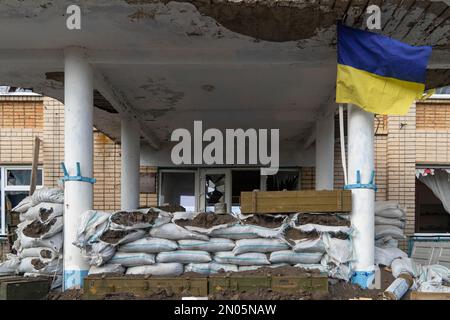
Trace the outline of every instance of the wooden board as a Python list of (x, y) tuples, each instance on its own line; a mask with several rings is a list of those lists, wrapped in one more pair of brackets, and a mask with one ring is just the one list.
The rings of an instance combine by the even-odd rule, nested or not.
[(102, 299), (106, 294), (125, 293), (130, 293), (138, 297), (144, 297), (153, 293), (157, 293), (162, 289), (178, 294), (183, 292), (188, 293), (193, 296), (207, 296), (208, 285), (207, 284), (207, 279), (203, 277), (196, 277), (188, 278), (181, 277), (177, 278), (163, 277), (138, 277), (90, 276), (85, 278), (84, 283), (84, 298), (89, 299)]
[(0, 277), (0, 300), (37, 300), (44, 299), (49, 292), (50, 288), (51, 280), (44, 278), (29, 278), (14, 276), (8, 276), (6, 277)]
[(275, 191), (263, 192), (259, 191), (249, 192), (241, 192), (241, 212), (245, 214), (254, 213), (284, 213), (307, 212), (351, 212), (351, 191), (343, 190), (335, 190), (333, 191)]
[(446, 300), (450, 301), (450, 293), (438, 292), (434, 293), (428, 292), (422, 292), (412, 291), (411, 294), (410, 299), (413, 300)]

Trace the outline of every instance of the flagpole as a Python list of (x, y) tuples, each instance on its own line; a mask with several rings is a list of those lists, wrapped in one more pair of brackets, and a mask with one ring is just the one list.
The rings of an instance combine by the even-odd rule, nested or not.
[(344, 123), (343, 104), (339, 104), (339, 117), (340, 137), (341, 156), (342, 168), (343, 166), (344, 180), (344, 184), (348, 186), (347, 166), (346, 161), (345, 140)]

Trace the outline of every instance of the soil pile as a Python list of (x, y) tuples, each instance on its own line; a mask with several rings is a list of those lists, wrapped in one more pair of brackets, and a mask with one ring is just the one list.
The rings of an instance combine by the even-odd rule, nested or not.
[(124, 231), (120, 230), (116, 230), (108, 229), (100, 238), (100, 240), (110, 244), (115, 244), (117, 243), (126, 236), (133, 233), (138, 232), (135, 230)]
[(158, 213), (153, 211), (149, 211), (148, 213), (144, 213), (136, 211), (134, 212), (127, 212), (122, 211), (115, 213), (112, 217), (112, 221), (117, 224), (125, 226), (132, 226), (139, 223), (147, 223), (152, 224), (158, 217)]
[(182, 219), (175, 221), (176, 224), (182, 227), (190, 226), (208, 229), (218, 225), (228, 224), (237, 222), (237, 219), (232, 216), (228, 214), (222, 214), (204, 213), (200, 213), (195, 216), (195, 218), (190, 220), (188, 219)]
[(251, 217), (242, 219), (243, 224), (250, 225), (255, 225), (268, 228), (277, 228), (281, 226), (285, 218), (281, 217), (276, 217), (268, 215), (258, 215), (256, 214), (252, 216)]
[(329, 226), (350, 226), (350, 221), (333, 214), (299, 214), (297, 220), (297, 224), (301, 225), (310, 224), (315, 224)]
[(57, 220), (58, 219), (54, 218), (48, 222), (44, 223), (43, 223), (38, 220), (34, 221), (23, 229), (23, 234), (28, 237), (35, 238), (37, 238), (46, 233), (50, 230), (51, 226), (55, 224)]

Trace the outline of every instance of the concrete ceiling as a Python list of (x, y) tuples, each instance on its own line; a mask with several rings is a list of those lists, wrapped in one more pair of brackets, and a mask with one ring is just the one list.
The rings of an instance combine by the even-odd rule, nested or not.
[[(119, 113), (112, 113), (96, 108), (94, 121), (97, 128), (115, 139), (120, 140), (120, 114), (131, 113), (140, 119), (145, 140), (157, 148), (166, 142), (173, 129), (182, 127), (191, 128), (193, 120), (203, 120), (205, 127), (226, 128), (280, 128), (281, 140), (300, 144), (309, 138), (315, 120), (320, 113), (334, 111), (333, 95), (335, 79), (335, 25), (337, 20), (362, 28), (368, 0), (275, 1), (271, 0), (196, 0), (192, 1), (114, 0), (82, 1), (82, 31), (71, 31), (66, 28), (66, 9), (73, 1), (28, 0), (2, 0), (0, 6), (0, 84), (28, 87), (63, 101), (63, 83), (48, 76), (49, 72), (63, 73), (63, 47), (74, 45), (85, 47), (95, 71), (97, 89)], [(428, 81), (430, 86), (450, 85), (450, 8), (444, 1), (392, 1), (371, 0), (369, 4), (380, 4), (383, 12), (383, 34), (414, 44), (429, 44), (435, 47)]]

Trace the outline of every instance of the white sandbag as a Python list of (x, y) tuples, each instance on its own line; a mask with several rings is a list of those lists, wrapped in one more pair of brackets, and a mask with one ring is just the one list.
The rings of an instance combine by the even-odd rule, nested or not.
[(209, 262), (211, 263), (191, 263), (186, 265), (184, 270), (185, 274), (187, 272), (193, 272), (201, 274), (206, 275), (212, 274), (220, 272), (237, 272), (239, 268), (235, 265), (229, 264), (221, 264), (213, 262)]
[(101, 266), (110, 260), (114, 255), (116, 251), (116, 247), (110, 244), (100, 241), (86, 246), (84, 250), (86, 258), (87, 258), (89, 265), (94, 266)]
[(412, 259), (408, 258), (399, 258), (392, 261), (391, 266), (392, 271), (392, 275), (396, 278), (401, 274), (403, 273), (407, 273), (414, 277), (418, 276), (419, 274), (418, 269), (420, 269), (420, 266), (416, 265), (416, 264)]
[(267, 258), (266, 254), (260, 253), (246, 253), (238, 255), (233, 254), (233, 252), (217, 252), (214, 256), (214, 261), (218, 263), (225, 264), (234, 264), (240, 266), (263, 265), (269, 265), (270, 263)]
[(385, 248), (375, 247), (375, 264), (378, 265), (382, 265), (390, 267), (393, 260), (397, 259), (398, 258), (408, 258), (407, 254), (403, 251), (397, 248)]
[(390, 225), (375, 225), (375, 239), (378, 239), (389, 236), (396, 239), (404, 239), (406, 238), (403, 232), (400, 228)]
[(397, 248), (399, 243), (399, 241), (390, 236), (385, 236), (387, 237), (378, 238), (380, 239), (375, 240), (375, 246), (382, 248)]
[(422, 292), (432, 292), (437, 293), (435, 292), (446, 293), (450, 293), (450, 286), (445, 286), (441, 284), (433, 282), (426, 282), (421, 284), (417, 291)]
[(157, 253), (171, 251), (178, 249), (178, 245), (175, 241), (164, 239), (147, 237), (119, 246), (118, 250), (121, 252), (140, 253), (138, 252), (147, 253)]
[(289, 264), (285, 263), (282, 263), (278, 264), (274, 264), (266, 266), (264, 265), (245, 266), (239, 266), (238, 269), (239, 272), (246, 271), (251, 271), (266, 267), (266, 268), (270, 268), (274, 269), (276, 268), (289, 266)]
[(375, 216), (375, 225), (390, 225), (395, 226), (399, 228), (404, 229), (405, 225), (405, 221), (403, 221), (399, 219), (385, 218), (386, 217)]
[(19, 257), (13, 254), (8, 254), (7, 256), (7, 260), (3, 262), (0, 263), (0, 276), (5, 275), (15, 274), (17, 271), (20, 264), (20, 260)]
[(41, 203), (46, 202), (63, 204), (64, 202), (64, 192), (62, 189), (58, 188), (47, 188), (43, 187), (45, 188), (38, 189), (35, 191), (31, 197), (32, 202), (32, 206), (35, 206)]
[[(233, 214), (226, 214), (233, 216), (235, 219), (235, 221), (228, 223), (214, 226), (210, 228), (205, 228), (194, 226), (184, 226), (185, 229), (203, 234), (210, 235), (213, 231), (225, 228), (239, 223), (239, 220), (232, 215)], [(175, 212), (173, 215), (172, 222), (174, 223), (179, 220), (193, 220), (197, 215), (203, 213), (201, 212)], [(216, 213), (209, 213), (213, 215)]]
[[(57, 234), (61, 232), (63, 228), (63, 217), (59, 216), (52, 219), (43, 223), (38, 220), (35, 220), (24, 227), (18, 234), (19, 238), (23, 236), (39, 239), (45, 239), (50, 238)], [(37, 234), (35, 230), (40, 230)]]
[[(150, 208), (148, 209), (139, 209), (128, 212), (124, 211), (120, 211), (113, 213), (110, 217), (110, 228), (117, 230), (127, 230), (142, 229), (146, 229), (150, 227), (158, 227), (170, 222), (173, 216), (169, 213), (156, 208)], [(159, 214), (154, 220), (146, 222), (147, 221), (136, 222), (129, 225), (120, 224), (116, 222), (116, 216), (128, 213), (133, 214), (133, 212), (138, 212), (147, 215)]]
[(100, 267), (92, 266), (91, 266), (89, 270), (88, 275), (101, 274), (124, 274), (126, 269), (120, 264), (112, 264), (108, 263)]
[(125, 267), (132, 267), (145, 265), (154, 264), (155, 262), (155, 257), (153, 254), (143, 253), (132, 253), (120, 252), (116, 252), (114, 256), (108, 261), (108, 264), (120, 264)]
[(329, 234), (323, 234), (322, 236), (324, 243), (326, 252), (332, 262), (337, 265), (344, 264), (354, 260), (353, 253), (353, 243), (349, 240), (343, 240), (336, 238), (331, 237)]
[(181, 250), (200, 250), (208, 252), (213, 252), (228, 251), (232, 250), (235, 246), (235, 242), (233, 240), (224, 238), (211, 238), (207, 241), (195, 240), (179, 240), (178, 245)]
[(186, 240), (190, 239), (197, 240), (202, 240), (206, 241), (209, 239), (208, 236), (196, 233), (188, 230), (173, 223), (168, 223), (157, 227), (153, 227), (150, 231), (150, 234), (152, 237), (173, 240)]
[(313, 271), (316, 270), (320, 272), (324, 272), (327, 273), (328, 271), (328, 267), (318, 263), (316, 264), (295, 264), (294, 267), (302, 269), (309, 271)]
[(353, 269), (347, 264), (342, 264), (338, 265), (330, 264), (332, 265), (328, 265), (328, 277), (343, 280), (347, 282), (350, 281), (350, 280), (354, 273)]
[(106, 231), (109, 225), (109, 221), (110, 213), (94, 210), (88, 210), (81, 214), (78, 220), (78, 226), (77, 231), (76, 240), (73, 244), (78, 247), (83, 248), (88, 244), (91, 244), (97, 241), (100, 236)]
[(389, 201), (375, 201), (375, 203), (374, 208), (375, 212), (379, 212), (390, 209), (393, 210), (401, 208), (398, 202), (396, 201), (391, 200)]
[(22, 234), (20, 236), (14, 244), (14, 248), (18, 251), (29, 248), (37, 247), (41, 247), (50, 248), (57, 252), (62, 252), (63, 238), (62, 232), (56, 234), (52, 237), (44, 239), (34, 238), (28, 237)]
[(319, 252), (295, 252), (291, 250), (285, 250), (281, 251), (278, 251), (271, 253), (269, 261), (274, 264), (282, 263), (286, 263), (294, 265), (297, 264), (316, 264), (320, 262), (323, 255), (323, 253)]
[(206, 263), (211, 261), (211, 257), (209, 253), (205, 251), (198, 251), (180, 250), (176, 250), (178, 251), (164, 252), (159, 253), (156, 257), (156, 261), (159, 263), (171, 263), (171, 262), (188, 264), (186, 263)]
[(39, 257), (41, 260), (46, 261), (50, 261), (55, 259), (59, 257), (59, 253), (54, 250), (50, 248), (40, 247), (36, 247), (34, 248), (28, 248), (24, 249), (18, 253), (19, 257), (23, 259), (23, 258), (32, 257)]
[(259, 238), (255, 239), (247, 239), (237, 240), (235, 247), (232, 252), (236, 255), (249, 252), (255, 252), (268, 253), (276, 251), (285, 250), (289, 248), (288, 244), (284, 241), (280, 239), (272, 239)]
[(293, 251), (298, 252), (319, 252), (324, 253), (325, 251), (325, 246), (321, 237), (318, 238), (314, 239), (309, 239), (293, 240), (294, 242)]
[(141, 266), (128, 268), (125, 275), (144, 275), (165, 276), (177, 276), (182, 274), (184, 270), (183, 265), (179, 263), (158, 263), (153, 265)]
[(343, 226), (329, 226), (314, 224), (307, 224), (303, 225), (299, 225), (295, 227), (302, 232), (310, 233), (308, 232), (316, 232), (321, 234), (324, 233), (335, 233), (333, 234), (342, 233), (348, 235), (352, 235), (352, 229), (351, 227)]
[(400, 207), (399, 203), (394, 201), (376, 201), (375, 204), (375, 216), (394, 219), (402, 219), (405, 217), (406, 213), (404, 209)]
[(63, 204), (55, 203), (44, 202), (34, 206), (30, 208), (25, 212), (20, 214), (21, 221), (28, 220), (38, 220), (42, 222), (48, 221), (56, 217), (62, 216), (64, 209)]
[(48, 261), (44, 261), (38, 257), (28, 257), (21, 260), (18, 270), (21, 273), (28, 273), (51, 274), (62, 273), (62, 264), (63, 264), (61, 259), (57, 260)]
[(282, 236), (285, 226), (282, 226), (278, 228), (268, 228), (252, 225), (241, 225), (237, 224), (232, 226), (212, 231), (210, 235), (212, 237), (226, 238), (236, 240), (244, 239), (265, 238), (279, 238)]
[(28, 196), (23, 199), (23, 200), (19, 202), (19, 204), (12, 209), (12, 212), (23, 213), (27, 211), (28, 209), (32, 207), (32, 201), (31, 196)]

